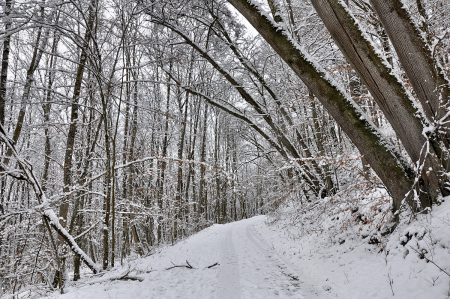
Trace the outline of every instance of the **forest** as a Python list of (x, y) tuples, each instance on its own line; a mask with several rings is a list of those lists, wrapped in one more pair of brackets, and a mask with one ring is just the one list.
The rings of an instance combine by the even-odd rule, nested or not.
[(450, 194), (450, 1), (444, 0), (36, 0), (2, 0), (0, 12), (0, 295), (15, 297), (32, 286), (42, 291), (63, 289), (69, 282), (122, 265), (132, 256), (150, 256), (159, 246), (173, 244), (214, 224), (223, 224), (264, 214), (281, 213), (317, 228), (320, 224), (316, 216), (297, 219), (310, 212), (329, 215), (346, 210), (354, 214), (366, 199), (374, 206), (379, 234), (390, 235), (402, 220), (429, 213)]

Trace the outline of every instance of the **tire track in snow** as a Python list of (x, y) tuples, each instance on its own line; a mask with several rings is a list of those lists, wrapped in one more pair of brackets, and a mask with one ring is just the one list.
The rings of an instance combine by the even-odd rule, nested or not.
[(228, 299), (232, 298), (241, 299), (241, 290), (239, 270), (238, 263), (239, 265), (239, 259), (234, 247), (233, 240), (233, 228), (231, 225), (227, 230), (225, 235), (219, 246), (222, 254), (222, 261), (220, 264), (220, 270), (218, 273), (218, 279), (219, 285), (218, 290), (218, 299)]
[(299, 287), (301, 283), (298, 276), (290, 268), (271, 248), (271, 247), (262, 237), (256, 229), (253, 224), (249, 224), (245, 229), (245, 233), (247, 238), (256, 250), (260, 253), (261, 263), (262, 263), (271, 268), (273, 280), (273, 284), (279, 292), (281, 291), (285, 298), (304, 298)]
[(268, 256), (277, 266), (282, 274), (290, 278), (290, 284), (295, 288), (299, 290), (304, 294), (309, 294), (299, 298), (314, 296), (315, 298), (319, 297), (320, 298), (328, 296), (330, 294), (324, 294), (322, 289), (312, 285), (307, 284), (303, 281), (302, 277), (307, 274), (303, 271), (297, 267), (285, 257), (277, 253), (274, 248), (261, 234), (255, 225), (256, 224), (252, 224), (247, 227), (249, 237), (261, 250), (265, 250)]

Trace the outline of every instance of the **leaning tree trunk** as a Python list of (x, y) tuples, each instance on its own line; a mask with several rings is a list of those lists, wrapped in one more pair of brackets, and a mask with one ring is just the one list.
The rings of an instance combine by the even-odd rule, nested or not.
[(448, 153), (450, 145), (450, 131), (449, 114), (448, 110), (450, 103), (450, 83), (439, 66), (433, 59), (429, 48), (412, 21), (410, 16), (400, 0), (393, 0), (389, 1), (379, 0), (371, 0), (372, 5), (379, 17), (395, 49), (399, 59), (412, 86), (421, 104), (428, 119), (432, 122), (433, 130), (429, 130), (427, 134), (436, 153), (446, 171), (450, 171), (450, 158)]
[(423, 133), (424, 125), (420, 118), (420, 111), (415, 107), (400, 83), (383, 61), (377, 54), (369, 41), (364, 38), (362, 32), (353, 18), (344, 8), (339, 0), (312, 0), (313, 5), (333, 38), (345, 56), (347, 60), (354, 68), (372, 95), (404, 146), (411, 159), (415, 162), (424, 160), (424, 169), (434, 168), (433, 172), (425, 171), (421, 174), (423, 181), (422, 188), (426, 187), (430, 199), (426, 199), (421, 203), (425, 207), (431, 206), (432, 201), (438, 197), (439, 189), (444, 190), (444, 182), (440, 182), (437, 173), (442, 172), (442, 167), (436, 157), (432, 148), (430, 148), (430, 154), (426, 158), (422, 147), (427, 141)]
[[(393, 209), (398, 210), (407, 194), (411, 194), (411, 186), (413, 186), (413, 173), (400, 159), (398, 154), (393, 151), (393, 147), (383, 140), (376, 129), (356, 107), (354, 102), (341, 92), (339, 88), (326, 79), (327, 75), (321, 72), (313, 62), (307, 59), (305, 55), (294, 43), (284, 30), (280, 30), (269, 18), (261, 14), (256, 7), (245, 0), (228, 0), (256, 29), (261, 35), (290, 67), (305, 84), (316, 96), (325, 108), (336, 121), (359, 150), (367, 159), (371, 166), (380, 178), (393, 198)], [(411, 207), (416, 207), (416, 203), (409, 195), (407, 199)]]
[(11, 138), (7, 137), (3, 126), (0, 123), (0, 141), (2, 141), (11, 152), (16, 161), (21, 172), (22, 179), (26, 180), (30, 184), (37, 199), (40, 204), (40, 209), (41, 213), (48, 225), (55, 229), (59, 236), (76, 255), (80, 256), (80, 259), (91, 269), (94, 274), (100, 272), (100, 268), (78, 245), (74, 238), (61, 224), (57, 215), (51, 208), (51, 204), (42, 188), (42, 186), (33, 170), (33, 167), (26, 161), (20, 157)]
[[(409, 14), (403, 6), (402, 1), (398, 0), (384, 1), (386, 0), (370, 0), (373, 8), (378, 15), (395, 49), (401, 63), (428, 118), (432, 121), (438, 121), (447, 113), (446, 108), (448, 108), (450, 97), (450, 88), (449, 83), (445, 78), (439, 67), (432, 58), (430, 51), (426, 43), (422, 38), (418, 30), (413, 23)], [(447, 128), (446, 137), (450, 133)]]

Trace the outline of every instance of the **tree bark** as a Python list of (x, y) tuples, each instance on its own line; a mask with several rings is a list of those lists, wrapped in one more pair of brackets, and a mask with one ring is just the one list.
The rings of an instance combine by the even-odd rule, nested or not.
[[(403, 6), (402, 1), (398, 0), (384, 1), (386, 0), (370, 0), (373, 8), (378, 15), (395, 49), (399, 59), (421, 103), (426, 115), (430, 121), (444, 121), (440, 119), (447, 113), (446, 109), (449, 105), (450, 93), (450, 87), (442, 72), (431, 56), (430, 51), (425, 41), (422, 39), (418, 30), (413, 23), (408, 13)], [(445, 127), (445, 136), (449, 137), (448, 126)]]
[[(158, 163), (158, 170), (159, 174), (157, 180), (157, 186), (158, 190), (157, 199), (158, 211), (160, 215), (158, 216), (157, 241), (159, 245), (162, 241), (163, 235), (162, 236), (163, 216), (162, 218), (163, 206), (164, 189), (165, 179), (165, 175), (167, 164), (166, 160), (167, 156), (168, 147), (169, 129), (169, 114), (171, 94), (171, 86), (169, 82), (170, 78), (168, 74), (167, 83), (167, 95), (166, 100), (165, 111), (166, 115), (164, 123), (164, 133), (163, 142), (162, 146), (161, 159)], [(172, 69), (172, 63), (170, 63), (169, 68), (170, 73)]]
[[(12, 140), (16, 144), (20, 137), (24, 124), (28, 101), (30, 96), (31, 89), (34, 79), (34, 74), (39, 64), (42, 57), (43, 51), (47, 44), (50, 28), (46, 28), (46, 30), (42, 33), (43, 26), (39, 26), (34, 46), (33, 53), (30, 64), (27, 70), (26, 74), (25, 83), (21, 99), (19, 112), (17, 117), (17, 121), (14, 130)], [(9, 165), (9, 158), (12, 154), (11, 149), (7, 149), (6, 156), (3, 161), (4, 165)], [(42, 6), (41, 11), (41, 18), (44, 19), (44, 9)]]
[(175, 202), (175, 214), (173, 234), (173, 238), (176, 240), (179, 236), (184, 234), (184, 230), (185, 228), (182, 220), (185, 213), (185, 207), (183, 199), (183, 159), (186, 131), (188, 106), (188, 101), (189, 93), (186, 93), (186, 97), (183, 104), (181, 99), (179, 99), (180, 124), (180, 128), (179, 137), (177, 148), (177, 157), (178, 161), (177, 170), (177, 180)]
[(207, 139), (208, 133), (207, 135), (208, 112), (208, 105), (205, 104), (203, 120), (202, 133), (202, 140), (200, 156), (200, 167), (199, 190), (199, 207), (198, 211), (199, 217), (198, 215), (199, 221), (203, 218), (204, 220), (208, 220), (207, 213), (208, 212), (207, 207), (208, 207), (207, 202), (207, 193), (206, 170), (206, 164), (205, 166), (206, 158), (206, 149)]
[[(78, 122), (79, 105), (79, 101), (85, 68), (87, 60), (87, 50), (89, 46), (89, 43), (92, 37), (92, 30), (95, 18), (95, 14), (96, 0), (91, 0), (89, 7), (88, 18), (88, 22), (86, 25), (86, 31), (84, 37), (80, 56), (77, 67), (72, 99), (69, 129), (67, 136), (63, 170), (63, 193), (69, 192), (72, 184), (72, 178), (73, 156), (76, 135)], [(64, 226), (66, 226), (69, 207), (69, 203), (66, 201), (60, 205), (59, 212), (59, 216)]]
[[(349, 62), (354, 68), (372, 95), (404, 146), (413, 162), (424, 160), (423, 146), (427, 141), (423, 134), (424, 126), (420, 116), (421, 114), (408, 97), (406, 92), (391, 71), (377, 54), (369, 41), (364, 38), (360, 29), (352, 17), (341, 4), (339, 0), (312, 0), (312, 4), (335, 41)], [(426, 189), (428, 197), (423, 199), (422, 204), (425, 208), (431, 206), (432, 201), (437, 199), (440, 189), (445, 190), (444, 183), (435, 174), (443, 170), (440, 164), (436, 159), (432, 147), (431, 153), (424, 161), (425, 169), (432, 167), (435, 171), (422, 173), (423, 182), (422, 189)]]
[(3, 126), (5, 123), (6, 93), (7, 75), (8, 77), (9, 59), (10, 47), (11, 35), (9, 31), (12, 25), (12, 21), (10, 17), (12, 5), (12, 0), (6, 0), (4, 8), (5, 32), (6, 35), (3, 41), (3, 46), (1, 66), (0, 79), (0, 122)]
[[(285, 31), (274, 25), (272, 21), (259, 13), (256, 7), (245, 0), (228, 0), (253, 26), (315, 95), (359, 150), (365, 156), (372, 167), (384, 184), (394, 200), (393, 207), (394, 211), (399, 209), (406, 195), (410, 193), (413, 182), (413, 172), (400, 160), (400, 156), (393, 151), (393, 147), (381, 138), (376, 129), (355, 106), (354, 102), (345, 95), (335, 86), (326, 79), (327, 75), (321, 72), (292, 41)], [(406, 198), (411, 206), (415, 207), (417, 203), (410, 197)]]

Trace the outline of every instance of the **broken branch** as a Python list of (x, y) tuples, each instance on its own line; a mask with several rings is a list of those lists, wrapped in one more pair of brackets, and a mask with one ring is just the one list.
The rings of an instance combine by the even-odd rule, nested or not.
[(175, 268), (182, 268), (195, 269), (186, 259), (186, 265), (177, 265), (172, 262), (173, 266), (166, 268), (166, 270), (169, 270)]

